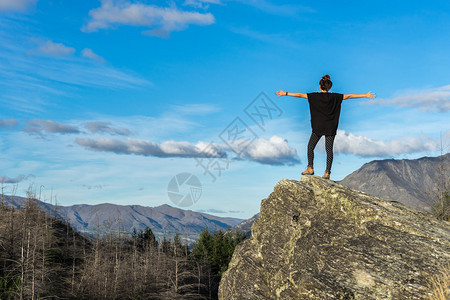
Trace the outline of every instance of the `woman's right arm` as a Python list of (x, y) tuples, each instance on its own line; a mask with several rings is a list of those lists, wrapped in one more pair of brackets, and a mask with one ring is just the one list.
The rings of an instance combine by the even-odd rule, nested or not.
[(305, 93), (298, 93), (286, 92), (280, 89), (280, 91), (277, 91), (276, 94), (278, 97), (283, 96), (289, 96), (303, 98), (307, 99), (307, 94)]

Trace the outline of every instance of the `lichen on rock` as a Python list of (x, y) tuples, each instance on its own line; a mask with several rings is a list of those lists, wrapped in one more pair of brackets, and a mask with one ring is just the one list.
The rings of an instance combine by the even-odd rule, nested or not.
[(238, 245), (227, 270), (222, 277), (219, 290), (219, 299), (227, 300), (238, 299), (390, 299), (425, 299), (428, 291), (427, 274), (433, 274), (450, 262), (450, 226), (448, 222), (434, 220), (431, 215), (409, 209), (399, 203), (370, 196), (315, 176), (303, 176), (300, 181), (282, 179), (269, 197), (261, 202), (260, 214), (252, 227), (252, 236)]

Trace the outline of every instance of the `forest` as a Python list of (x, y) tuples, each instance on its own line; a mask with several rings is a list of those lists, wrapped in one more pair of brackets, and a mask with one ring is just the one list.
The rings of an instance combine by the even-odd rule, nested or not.
[(205, 229), (196, 243), (190, 248), (178, 234), (158, 241), (149, 227), (142, 231), (134, 230), (131, 234), (120, 230), (120, 220), (116, 220), (119, 224), (106, 223), (98, 224), (96, 236), (87, 236), (75, 230), (68, 224), (54, 215), (44, 214), (37, 204), (35, 195), (28, 193), (27, 202), (21, 209), (16, 209), (1, 196), (0, 203), (0, 299), (217, 299), (218, 287), (221, 275), (226, 269), (237, 244), (245, 239), (245, 235), (239, 232), (215, 230), (211, 232)]

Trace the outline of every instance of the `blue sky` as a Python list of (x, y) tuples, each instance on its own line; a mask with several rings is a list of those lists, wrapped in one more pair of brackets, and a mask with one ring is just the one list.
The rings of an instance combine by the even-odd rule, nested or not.
[[(372, 103), (367, 99), (346, 100), (343, 105), (331, 178), (338, 181), (370, 160), (392, 158), (400, 159), (439, 155), (442, 135), (444, 151), (448, 151), (450, 136), (450, 85), (448, 71), (450, 64), (450, 3), (446, 1), (372, 1), (318, 2), (235, 0), (128, 1), (0, 0), (0, 176), (7, 194), (16, 186), (18, 195), (23, 195), (30, 186), (38, 191), (42, 185), (44, 201), (55, 196), (59, 204), (96, 203), (137, 204), (149, 206), (174, 205), (167, 196), (168, 183), (175, 175), (186, 172), (196, 175), (202, 184), (202, 195), (189, 209), (245, 219), (259, 211), (260, 202), (281, 178), (299, 179), (306, 165), (306, 146), (311, 131), (307, 100), (275, 96), (275, 90), (282, 89), (291, 92), (318, 92), (318, 82), (323, 74), (330, 74), (333, 84), (332, 91), (346, 94), (376, 91), (377, 97)], [(326, 167), (322, 140), (316, 148), (315, 170), (320, 176)], [(209, 163), (208, 174), (198, 162)]]

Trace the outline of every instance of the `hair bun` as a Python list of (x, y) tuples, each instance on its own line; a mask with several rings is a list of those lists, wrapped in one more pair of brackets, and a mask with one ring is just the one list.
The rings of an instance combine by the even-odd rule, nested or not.
[(319, 83), (320, 87), (320, 89), (324, 91), (328, 91), (330, 90), (332, 86), (332, 82), (329, 75), (328, 74), (323, 76), (322, 77)]

